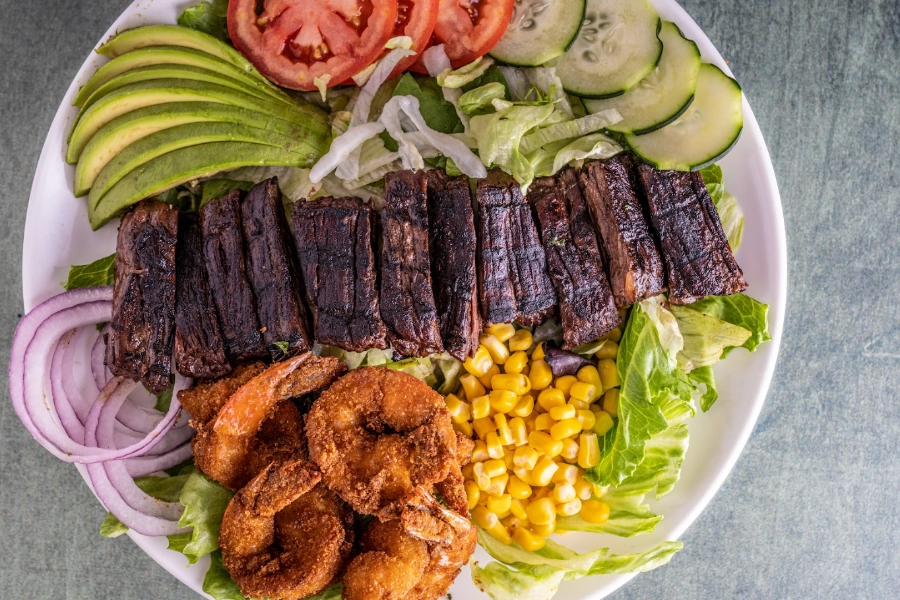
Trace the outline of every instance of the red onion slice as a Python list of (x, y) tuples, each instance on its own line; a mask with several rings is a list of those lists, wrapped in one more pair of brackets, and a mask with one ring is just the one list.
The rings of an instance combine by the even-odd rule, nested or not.
[[(67, 397), (61, 384), (66, 377), (66, 371), (64, 365), (65, 354), (71, 346), (78, 330), (72, 330), (63, 335), (52, 355), (50, 370), (50, 384), (52, 397)], [(83, 420), (76, 412), (71, 402), (61, 402), (56, 405), (58, 418), (67, 435), (76, 442), (83, 443), (84, 439), (84, 429)]]
[(102, 390), (111, 377), (111, 375), (105, 365), (105, 356), (106, 350), (105, 337), (109, 331), (109, 325), (108, 324), (103, 327), (93, 345), (91, 351), (91, 370), (93, 379), (98, 390)]
[(176, 466), (186, 461), (193, 456), (192, 449), (190, 443), (186, 443), (181, 446), (165, 454), (158, 456), (146, 456), (130, 459), (124, 460), (129, 476), (135, 478), (159, 472)]

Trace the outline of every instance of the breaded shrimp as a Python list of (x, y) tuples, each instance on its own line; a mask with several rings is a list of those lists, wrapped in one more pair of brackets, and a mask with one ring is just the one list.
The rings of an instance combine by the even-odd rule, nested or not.
[(352, 560), (343, 577), (342, 600), (434, 600), (444, 594), (474, 551), (477, 538), (476, 530), (466, 518), (441, 506), (432, 495), (419, 487), (399, 519), (381, 522), (374, 519), (363, 535), (360, 554)]
[(322, 469), (324, 483), (360, 513), (374, 515), (381, 520), (396, 518), (418, 486), (431, 486), (445, 479), (457, 461), (457, 440), (443, 398), (423, 382), (407, 374), (382, 367), (363, 367), (350, 372), (327, 389), (314, 404), (306, 419), (310, 459)]
[(353, 515), (347, 506), (319, 482), (322, 477), (309, 462), (298, 460), (267, 466), (232, 498), (223, 516), (219, 539), (225, 566), (245, 596), (273, 600), (297, 600), (318, 593), (333, 581), (342, 570), (353, 546)]
[(227, 401), (239, 388), (266, 369), (266, 365), (260, 361), (237, 366), (231, 373), (219, 379), (207, 381), (199, 381), (193, 388), (178, 391), (178, 399), (182, 406), (192, 417), (192, 425), (195, 429), (211, 421)]
[[(198, 431), (192, 442), (196, 466), (202, 472), (232, 490), (238, 490), (272, 461), (281, 461), (306, 457), (306, 443), (301, 415), (292, 404), (284, 401), (328, 385), (346, 369), (345, 364), (332, 357), (315, 357), (307, 353), (275, 364), (248, 380), (228, 398), (215, 417), (206, 423), (195, 425)], [(215, 403), (207, 398), (203, 405), (209, 408)]]

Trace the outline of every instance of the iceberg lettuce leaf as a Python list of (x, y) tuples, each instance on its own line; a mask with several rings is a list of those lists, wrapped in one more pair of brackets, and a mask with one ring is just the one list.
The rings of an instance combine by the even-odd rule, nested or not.
[(180, 494), (180, 501), (186, 508), (178, 523), (181, 528), (191, 527), (190, 540), (186, 541), (183, 534), (169, 537), (171, 547), (179, 551), (186, 556), (191, 564), (195, 563), (202, 557), (218, 549), (218, 539), (222, 518), (226, 508), (234, 493), (198, 472), (194, 472), (189, 475)]
[(742, 327), (687, 307), (674, 305), (669, 308), (676, 319), (678, 328), (683, 338), (683, 349), (677, 353), (678, 366), (687, 372), (699, 367), (710, 366), (719, 361), (727, 348), (742, 346), (751, 337), (751, 331)]
[[(685, 307), (741, 327), (751, 332), (750, 336), (741, 346), (752, 352), (762, 343), (771, 340), (767, 320), (768, 306), (742, 293), (738, 293), (727, 296), (709, 296), (691, 304), (685, 306)], [(726, 351), (721, 358), (726, 356), (728, 352)]]

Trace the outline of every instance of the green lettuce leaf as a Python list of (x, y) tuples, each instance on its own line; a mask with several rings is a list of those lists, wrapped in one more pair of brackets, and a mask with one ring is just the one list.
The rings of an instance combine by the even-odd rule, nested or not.
[(371, 349), (365, 352), (351, 352), (332, 346), (321, 346), (320, 355), (325, 356), (332, 356), (341, 360), (347, 364), (348, 369), (352, 370), (362, 366), (379, 366), (384, 365), (393, 360), (393, 350), (389, 348), (383, 350), (379, 349)]
[(611, 554), (600, 558), (591, 568), (589, 575), (605, 575), (624, 574), (638, 572), (646, 572), (668, 563), (674, 554), (683, 548), (683, 542), (661, 542), (655, 547), (645, 552), (619, 555)]
[[(771, 340), (767, 320), (768, 306), (742, 293), (738, 293), (727, 296), (709, 296), (685, 307), (741, 327), (751, 332), (750, 336), (741, 346), (752, 352), (762, 343)], [(723, 356), (727, 355), (727, 349)]]
[(437, 131), (449, 134), (463, 132), (463, 126), (452, 103), (448, 102), (444, 97), (440, 87), (434, 79), (429, 77), (416, 78), (407, 72), (400, 79), (391, 96), (398, 96), (411, 95), (419, 99), (419, 108), (423, 118), (428, 126)]
[(67, 280), (62, 286), (68, 291), (81, 288), (113, 285), (114, 281), (114, 267), (116, 252), (108, 256), (98, 259), (91, 263), (84, 265), (72, 265), (69, 271)]
[(678, 366), (687, 372), (699, 367), (710, 366), (719, 361), (727, 348), (742, 346), (751, 337), (751, 331), (742, 327), (687, 307), (673, 305), (669, 308), (676, 319), (678, 327), (683, 339), (683, 349), (677, 353)]
[(224, 565), (220, 550), (215, 550), (210, 557), (210, 566), (204, 578), (202, 586), (202, 590), (216, 600), (245, 600), (245, 599), (239, 588), (230, 575)]
[[(189, 465), (181, 469), (180, 474), (172, 476), (162, 477), (153, 475), (140, 477), (134, 480), (137, 487), (150, 496), (164, 502), (178, 502), (182, 491), (191, 474), (195, 471), (193, 465)], [(116, 537), (128, 531), (128, 527), (122, 523), (112, 513), (107, 513), (100, 527), (100, 534), (106, 537)]]
[(116, 517), (111, 513), (107, 513), (100, 527), (100, 535), (109, 538), (115, 538), (127, 532), (129, 528), (125, 525)]
[(730, 246), (736, 252), (741, 243), (744, 224), (744, 216), (734, 196), (725, 190), (722, 170), (719, 165), (714, 164), (699, 170), (718, 213), (725, 233)]
[(492, 83), (498, 83), (504, 86), (505, 93), (503, 98), (507, 100), (511, 99), (509, 90), (509, 86), (505, 77), (500, 69), (495, 65), (491, 65), (481, 76), (465, 85), (460, 89), (464, 92)]
[(233, 492), (198, 472), (193, 472), (188, 476), (178, 499), (186, 508), (179, 521), (179, 527), (192, 528), (189, 541), (185, 541), (184, 534), (169, 537), (170, 546), (185, 555), (191, 564), (195, 563), (202, 557), (218, 549), (218, 539), (221, 521), (228, 503), (233, 496)]
[(437, 84), (442, 87), (453, 88), (461, 88), (483, 76), (493, 64), (493, 60), (486, 56), (482, 56), (474, 61), (454, 70), (446, 71), (437, 75)]
[(309, 179), (309, 169), (294, 167), (242, 167), (228, 173), (232, 180), (237, 181), (250, 182), (251, 185), (268, 179), (272, 177), (277, 177), (280, 190), (284, 199), (295, 201), (305, 198), (311, 198), (317, 189), (316, 185), (311, 183)]
[(520, 565), (517, 569), (513, 569), (501, 563), (492, 561), (482, 568), (476, 561), (471, 566), (472, 578), (475, 585), (486, 593), (494, 600), (548, 600), (555, 595), (561, 582), (565, 579), (567, 572), (544, 565)]
[(700, 398), (699, 402), (701, 410), (705, 412), (709, 410), (718, 398), (718, 393), (712, 368), (708, 366), (695, 369), (688, 373), (689, 377), (699, 389), (699, 384), (704, 384), (706, 387)]
[(529, 186), (534, 177), (534, 170), (530, 163), (520, 151), (520, 141), (530, 130), (547, 121), (555, 110), (553, 104), (540, 105), (514, 105), (494, 113), (474, 116), (470, 121), (470, 131), (476, 137), (479, 155), (486, 166), (497, 166), (509, 173), (524, 187)]
[(656, 490), (655, 498), (659, 499), (671, 491), (679, 478), (682, 464), (688, 448), (689, 437), (687, 425), (683, 423), (672, 426), (654, 436), (644, 445), (644, 459), (631, 475), (608, 493), (612, 501), (605, 496), (601, 500), (609, 503), (612, 509), (616, 499), (637, 496), (642, 498), (646, 494)]
[[(621, 116), (613, 109), (597, 113), (591, 114), (581, 118), (572, 120), (567, 118), (551, 125), (541, 127), (526, 136), (522, 139), (521, 149), (523, 153), (528, 154), (549, 143), (580, 137), (597, 131), (621, 120)], [(611, 139), (607, 138), (610, 144), (616, 145)]]
[(154, 409), (163, 413), (167, 413), (170, 407), (173, 393), (173, 385), (170, 385), (168, 388), (156, 396), (157, 400)]
[(230, 39), (228, 35), (226, 20), (228, 0), (212, 0), (212, 2), (204, 2), (187, 8), (176, 20), (179, 25), (204, 32), (230, 44)]
[(608, 490), (600, 500), (609, 505), (610, 509), (609, 519), (603, 523), (589, 523), (577, 515), (566, 517), (558, 517), (556, 523), (557, 530), (566, 531), (582, 531), (596, 533), (604, 533), (624, 537), (629, 537), (653, 532), (657, 524), (662, 520), (662, 516), (654, 514), (647, 505), (643, 503), (643, 495), (630, 494), (626, 487), (621, 493), (618, 486)]
[(503, 84), (496, 82), (491, 82), (464, 93), (459, 99), (457, 103), (460, 110), (469, 115), (480, 114), (493, 111), (493, 106), (492, 101), (495, 99), (506, 99), (507, 90)]
[(247, 191), (253, 187), (254, 183), (249, 181), (242, 181), (231, 179), (210, 179), (202, 182), (201, 188), (200, 209), (204, 206), (211, 200), (220, 198), (236, 189)]

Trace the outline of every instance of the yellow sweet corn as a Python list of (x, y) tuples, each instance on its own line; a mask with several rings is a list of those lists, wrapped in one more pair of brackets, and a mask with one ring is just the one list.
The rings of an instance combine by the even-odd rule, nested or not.
[(570, 396), (569, 395), (571, 386), (578, 381), (576, 377), (569, 375), (558, 377), (554, 385), (555, 388), (563, 392), (566, 397)]
[(576, 399), (588, 403), (594, 400), (599, 395), (597, 392), (597, 388), (594, 384), (577, 381), (571, 387), (569, 393), (571, 399)]
[(562, 450), (562, 442), (552, 437), (548, 434), (542, 431), (532, 431), (529, 435), (528, 442), (529, 446), (551, 458), (558, 456)]
[(499, 522), (496, 514), (492, 512), (485, 506), (478, 505), (471, 510), (472, 518), (479, 527), (488, 530)]
[(543, 360), (545, 357), (544, 349), (543, 348), (544, 342), (539, 342), (532, 353), (531, 357), (533, 361)]
[(505, 413), (510, 411), (515, 407), (518, 402), (518, 398), (516, 393), (512, 391), (504, 389), (492, 389), (489, 395), (490, 407), (497, 413)]
[(555, 523), (556, 513), (556, 509), (554, 504), (550, 498), (543, 498), (529, 503), (526, 508), (527, 515), (530, 522), (538, 525)]
[[(520, 396), (529, 392), (531, 388), (531, 384), (529, 380), (525, 375), (519, 374), (499, 374), (493, 376), (491, 380), (492, 394), (498, 391), (505, 390), (512, 392), (515, 395)], [(508, 410), (512, 410), (511, 406)]]
[(489, 456), (492, 458), (502, 458), (505, 452), (502, 444), (496, 431), (490, 431), (485, 437), (485, 441), (488, 451)]
[(521, 446), (516, 449), (514, 455), (514, 465), (525, 468), (529, 470), (533, 469), (537, 463), (540, 457), (540, 452), (529, 446)]
[(473, 399), (480, 396), (486, 395), (486, 390), (477, 377), (470, 373), (468, 373), (460, 377), (460, 381), (462, 388), (464, 391), (467, 399)]
[(512, 441), (511, 443), (518, 447), (527, 444), (528, 438), (528, 430), (524, 419), (520, 417), (515, 417), (509, 420), (509, 427), (511, 434)]
[(605, 359), (601, 359), (598, 363), (598, 369), (603, 387), (605, 389), (609, 389), (614, 387), (618, 387), (620, 383), (617, 371), (616, 362), (611, 359), (607, 358)]
[(527, 351), (531, 346), (533, 342), (533, 334), (527, 329), (518, 329), (515, 333), (508, 341), (509, 350), (513, 352), (523, 351)]
[(490, 397), (486, 395), (482, 395), (473, 398), (471, 402), (471, 415), (474, 420), (485, 418), (489, 416), (491, 408), (490, 401)]
[(495, 365), (504, 365), (510, 354), (508, 347), (498, 338), (492, 334), (482, 334), (479, 338), (479, 342), (487, 349)]
[(566, 402), (565, 394), (560, 390), (556, 388), (547, 388), (538, 393), (537, 403), (546, 411), (548, 411), (554, 407), (564, 405)]
[(613, 428), (614, 424), (612, 417), (604, 411), (594, 412), (595, 419), (595, 423), (593, 427), (593, 432), (598, 436), (604, 436), (609, 430)]
[(560, 467), (548, 457), (544, 455), (538, 462), (531, 472), (531, 481), (538, 486), (546, 486), (550, 484), (553, 476)]
[(478, 377), (479, 382), (487, 389), (490, 389), (490, 384), (491, 378), (495, 375), (500, 373), (501, 371), (499, 366), (493, 363), (484, 375)]
[(598, 441), (598, 437), (596, 433), (580, 434), (579, 444), (578, 463), (580, 467), (587, 469), (598, 465), (600, 461), (600, 454)]
[(619, 389), (614, 388), (609, 390), (603, 395), (602, 406), (603, 410), (613, 417), (617, 417), (617, 412), (619, 397)]
[(464, 487), (467, 499), (468, 507), (470, 511), (478, 505), (481, 491), (475, 482), (471, 480), (467, 480), (464, 484)]
[(548, 387), (552, 381), (552, 371), (548, 363), (542, 359), (538, 360), (534, 360), (532, 356), (533, 361), (530, 366), (529, 377), (531, 384), (532, 390), (542, 390)]
[(535, 421), (534, 425), (534, 429), (540, 431), (549, 431), (556, 422), (549, 413), (543, 413), (538, 415)]
[(529, 531), (523, 527), (518, 527), (513, 532), (512, 536), (514, 541), (525, 550), (533, 552), (539, 550), (545, 546), (545, 538)]
[(521, 374), (525, 369), (528, 364), (528, 355), (523, 351), (518, 351), (511, 354), (504, 366), (504, 372), (507, 374)]
[(485, 346), (479, 345), (475, 353), (472, 357), (467, 358), (463, 365), (466, 371), (476, 377), (480, 377), (486, 374), (491, 367), (495, 365), (488, 350)]
[(501, 444), (505, 446), (513, 443), (514, 439), (505, 415), (503, 414), (496, 414), (494, 417), (494, 421), (496, 425), (496, 430)]
[(582, 519), (590, 523), (596, 524), (600, 524), (605, 522), (609, 519), (610, 509), (609, 505), (603, 502), (596, 500), (590, 499), (583, 502), (579, 513)]
[(512, 475), (508, 483), (508, 492), (511, 497), (517, 499), (528, 499), (532, 494), (532, 490), (531, 486), (523, 481), (517, 475)]
[(529, 394), (520, 397), (516, 405), (511, 412), (513, 415), (524, 418), (532, 414), (535, 404), (534, 397)]
[(490, 458), (488, 453), (486, 443), (482, 440), (476, 440), (474, 444), (474, 448), (472, 454), (471, 460), (474, 464), (474, 462), (484, 462)]
[(511, 324), (505, 323), (495, 324), (484, 329), (485, 333), (493, 335), (498, 338), (502, 342), (506, 342), (514, 337), (516, 333), (515, 327)]
[(580, 421), (576, 418), (570, 418), (561, 421), (552, 426), (550, 430), (551, 437), (556, 440), (562, 440), (577, 434), (582, 430)]

